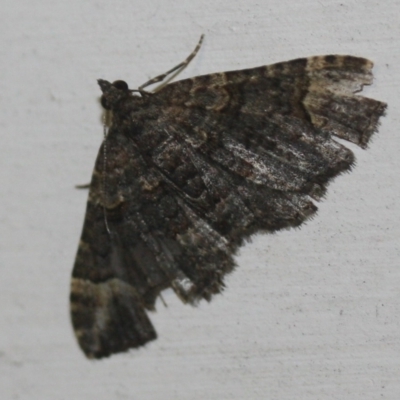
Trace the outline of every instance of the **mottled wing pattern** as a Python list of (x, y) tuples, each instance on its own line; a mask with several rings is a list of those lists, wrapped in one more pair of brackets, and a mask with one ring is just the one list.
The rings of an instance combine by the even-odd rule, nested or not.
[(204, 222), (199, 221), (196, 215), (183, 199), (174, 194), (174, 189), (156, 169), (150, 168), (135, 144), (130, 138), (111, 128), (107, 138), (106, 156), (107, 164), (104, 171), (104, 143), (98, 156), (91, 184), (84, 227), (73, 272), (71, 291), (71, 314), (76, 335), (81, 346), (88, 357), (98, 358), (139, 346), (156, 338), (156, 333), (144, 309), (152, 310), (157, 296), (165, 288), (172, 287), (182, 300), (192, 302), (200, 297), (209, 298), (220, 290), (223, 274), (233, 268), (232, 249), (226, 239)]
[(283, 117), (293, 117), (311, 124), (315, 128), (365, 147), (372, 134), (376, 129), (379, 117), (383, 114), (386, 104), (376, 100), (354, 95), (354, 93), (361, 91), (364, 85), (370, 85), (373, 80), (372, 69), (373, 63), (367, 59), (350, 56), (330, 55), (305, 58), (245, 70), (225, 72), (201, 76), (169, 84), (156, 94), (163, 99), (172, 99), (171, 104), (183, 106), (190, 109), (198, 107), (224, 114), (232, 113), (237, 117), (250, 115), (277, 118), (281, 121)]
[(106, 140), (106, 155), (103, 145), (99, 153), (92, 180), (85, 223), (73, 273), (71, 296), (72, 321), (79, 343), (87, 356), (98, 358), (145, 344), (157, 336), (145, 310), (153, 309), (156, 298), (163, 289), (171, 286), (183, 301), (192, 303), (201, 298), (209, 299), (223, 288), (223, 276), (234, 268), (232, 256), (242, 241), (257, 231), (271, 231), (299, 225), (318, 209), (311, 199), (321, 199), (329, 179), (352, 167), (354, 160), (353, 152), (332, 139), (333, 135), (365, 147), (386, 107), (384, 103), (353, 94), (372, 82), (372, 63), (365, 59), (347, 56), (324, 56), (297, 60), (246, 70), (207, 75), (172, 83), (152, 94), (145, 94), (143, 98), (119, 91), (105, 80), (100, 82), (105, 98), (113, 112), (113, 122)]
[[(334, 140), (333, 135), (365, 147), (386, 107), (382, 102), (355, 95), (366, 84), (372, 83), (372, 63), (365, 59), (348, 56), (335, 56), (331, 55), (301, 59), (252, 69), (201, 76), (170, 84), (156, 94), (158, 102), (165, 103), (170, 99), (170, 106), (163, 107), (155, 125), (169, 135), (169, 144), (158, 149), (154, 162), (166, 176), (187, 195), (193, 190), (198, 198), (214, 197), (203, 205), (201, 216), (232, 243), (240, 243), (244, 237), (258, 230), (272, 231), (300, 224), (317, 209), (310, 198), (318, 200), (324, 195), (329, 180), (353, 166), (354, 156), (351, 150)], [(177, 160), (171, 163), (172, 155)]]

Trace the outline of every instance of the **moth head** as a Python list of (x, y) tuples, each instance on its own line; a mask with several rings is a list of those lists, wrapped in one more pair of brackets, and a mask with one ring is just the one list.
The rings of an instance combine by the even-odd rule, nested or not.
[(129, 90), (128, 84), (124, 81), (120, 80), (114, 81), (116, 82), (111, 83), (105, 80), (99, 79), (98, 83), (103, 93), (101, 97), (101, 104), (105, 110), (113, 110), (120, 101), (122, 99), (130, 96), (131, 90)]

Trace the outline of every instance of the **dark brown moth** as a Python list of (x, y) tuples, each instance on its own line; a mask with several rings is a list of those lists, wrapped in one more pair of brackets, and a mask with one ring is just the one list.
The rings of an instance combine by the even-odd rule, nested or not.
[(246, 238), (258, 231), (269, 232), (299, 225), (317, 211), (315, 200), (321, 200), (329, 180), (354, 166), (354, 154), (333, 138), (341, 138), (365, 148), (386, 107), (385, 103), (353, 94), (372, 82), (372, 61), (352, 56), (331, 55), (303, 58), (256, 68), (205, 75), (166, 84), (154, 92), (147, 92), (144, 88), (185, 67), (199, 49), (201, 42), (184, 63), (131, 91), (125, 82), (98, 81), (103, 93), (102, 103), (111, 122), (97, 158), (91, 183), (84, 226), (72, 275), (71, 294), (72, 321), (79, 344), (88, 358), (99, 358), (140, 346), (156, 338), (156, 332), (147, 315), (147, 310), (153, 310), (159, 293), (170, 286), (183, 301), (192, 304), (203, 298), (209, 300), (224, 288), (224, 276), (236, 267), (232, 256)]

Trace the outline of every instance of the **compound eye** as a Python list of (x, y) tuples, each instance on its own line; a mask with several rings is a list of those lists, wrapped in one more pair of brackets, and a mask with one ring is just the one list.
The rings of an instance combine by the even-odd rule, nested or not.
[(101, 104), (104, 109), (106, 110), (110, 110), (112, 108), (110, 108), (106, 99), (104, 95), (102, 95), (100, 99)]
[(128, 85), (125, 81), (121, 80), (114, 81), (112, 85), (116, 88), (120, 90), (126, 91), (129, 90), (129, 86)]

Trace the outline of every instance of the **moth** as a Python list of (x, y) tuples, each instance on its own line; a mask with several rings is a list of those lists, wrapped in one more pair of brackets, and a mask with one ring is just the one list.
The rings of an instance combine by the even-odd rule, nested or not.
[(133, 90), (123, 81), (98, 80), (102, 93), (101, 101), (109, 123), (94, 166), (83, 230), (73, 270), (70, 296), (72, 323), (80, 346), (88, 358), (100, 358), (141, 346), (158, 336), (146, 312), (154, 310), (156, 300), (164, 289), (171, 287), (184, 303), (194, 304), (201, 299), (209, 300), (224, 288), (224, 276), (235, 268), (233, 254), (255, 232), (272, 232), (301, 224), (317, 211), (315, 203), (323, 197), (329, 180), (354, 166), (354, 155), (348, 148), (336, 141), (335, 137), (366, 147), (387, 105), (382, 102), (354, 94), (372, 82), (372, 62), (366, 59), (345, 55), (329, 55), (298, 59), (255, 68), (210, 74), (165, 84), (153, 91), (144, 90), (150, 85), (162, 81), (181, 71), (199, 51), (203, 37), (185, 62)]

